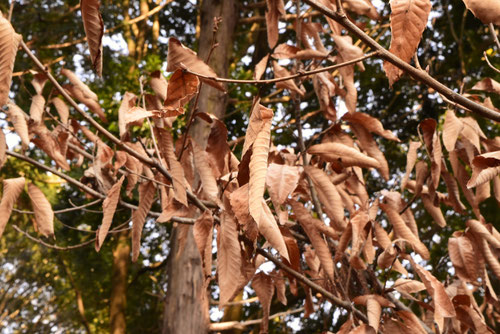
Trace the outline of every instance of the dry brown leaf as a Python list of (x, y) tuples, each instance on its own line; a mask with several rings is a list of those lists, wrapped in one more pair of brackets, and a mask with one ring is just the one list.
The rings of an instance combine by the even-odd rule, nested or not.
[(256, 64), (255, 69), (253, 76), (254, 79), (256, 80), (260, 80), (265, 72), (269, 56), (269, 54), (268, 54), (265, 56)]
[(380, 206), (384, 211), (387, 215), (389, 221), (393, 227), (395, 232), (398, 237), (403, 239), (409, 242), (413, 247), (416, 252), (421, 255), (423, 259), (428, 260), (430, 259), (430, 255), (429, 251), (425, 245), (419, 240), (418, 236), (414, 235), (413, 233), (405, 223), (403, 219), (396, 210), (389, 206), (381, 202)]
[(488, 92), (492, 92), (498, 94), (500, 94), (500, 83), (491, 78), (487, 77), (476, 83), (471, 89), (474, 90), (479, 90)]
[(140, 250), (140, 245), (142, 230), (145, 223), (146, 217), (154, 201), (156, 193), (156, 184), (151, 181), (140, 183), (139, 188), (139, 204), (137, 210), (134, 211), (132, 217), (132, 261), (136, 262), (139, 256)]
[(331, 182), (326, 174), (321, 170), (312, 166), (305, 166), (304, 170), (311, 179), (318, 193), (319, 200), (323, 204), (325, 211), (329, 217), (334, 228), (339, 231), (343, 231), (345, 228), (347, 223), (344, 217), (344, 209), (340, 195), (335, 185)]
[(265, 186), (268, 162), (271, 128), (271, 118), (267, 118), (264, 122), (255, 139), (253, 146), (253, 151), (250, 159), (249, 168), (250, 172), (249, 183), (249, 209), (250, 215), (254, 218), (255, 222), (259, 223), (262, 210), (261, 200), (262, 200), (265, 190)]
[(113, 217), (118, 203), (120, 199), (120, 192), (125, 176), (122, 176), (109, 190), (105, 199), (103, 202), (103, 217), (101, 225), (99, 228), (99, 232), (97, 233), (96, 238), (95, 248), (98, 253), (108, 233), (110, 227), (112, 223)]
[(434, 319), (437, 324), (440, 331), (442, 331), (444, 327), (444, 317), (448, 318), (452, 318), (456, 316), (456, 313), (453, 305), (448, 295), (447, 294), (443, 285), (439, 280), (421, 266), (417, 264), (410, 258), (410, 262), (420, 278), (423, 282), (429, 294), (432, 298), (434, 303)]
[[(410, 330), (415, 332), (415, 334), (427, 334), (427, 331), (422, 327), (420, 319), (412, 312), (404, 311), (396, 311), (397, 315), (402, 319), (403, 319), (405, 323)], [(408, 334), (408, 331), (404, 332)]]
[(165, 117), (177, 116), (184, 113), (183, 106), (192, 99), (193, 96), (198, 92), (199, 82), (198, 77), (181, 69), (177, 69), (170, 78), (168, 82), (168, 86), (166, 98), (164, 102), (164, 106), (167, 111)]
[(395, 307), (395, 305), (383, 297), (379, 295), (361, 295), (363, 296), (358, 296), (353, 299), (354, 303), (360, 305), (365, 305), (367, 309), (367, 314), (369, 324), (377, 333), (380, 322), (380, 318), (382, 311), (382, 307)]
[(328, 56), (328, 52), (319, 51), (314, 49), (308, 48), (303, 50), (295, 46), (284, 43), (282, 43), (275, 48), (272, 57), (276, 59), (323, 59)]
[(388, 163), (383, 152), (380, 149), (377, 143), (373, 138), (371, 134), (363, 125), (359, 124), (351, 124), (351, 128), (358, 139), (358, 143), (361, 149), (367, 153), (367, 155), (373, 158), (379, 162), (380, 166), (378, 170), (383, 178), (387, 181), (389, 180), (389, 172), (390, 174)]
[(0, 11), (0, 107), (1, 107), (8, 103), (9, 98), (8, 94), (9, 94), (15, 59), (19, 44), (22, 40), (22, 36), (16, 33), (11, 24), (6, 18), (5, 19)]
[(290, 263), (290, 258), (288, 254), (287, 248), (283, 237), (272, 213), (264, 199), (261, 200), (262, 206), (262, 211), (260, 220), (258, 223), (258, 229), (260, 233), (280, 254), (284, 258)]
[(421, 282), (415, 280), (400, 278), (395, 281), (393, 288), (402, 293), (416, 293), (422, 291), (426, 289), (425, 285)]
[(446, 225), (446, 221), (439, 206), (439, 204), (435, 205), (434, 201), (432, 200), (428, 194), (422, 194), (421, 196), (423, 204), (426, 210), (431, 216), (436, 223), (441, 227), (445, 227)]
[(500, 2), (496, 0), (463, 0), (468, 9), (480, 20), (485, 24), (493, 23), (500, 26)]
[(498, 278), (500, 278), (500, 263), (497, 254), (492, 251), (488, 242), (486, 239), (482, 238), (479, 242), (480, 242), (480, 247), (485, 260), (488, 265), (490, 269), (497, 277)]
[(484, 224), (479, 221), (472, 219), (467, 221), (467, 225), (474, 233), (479, 235), (482, 238), (486, 240), (494, 247), (498, 249), (500, 249), (500, 240), (497, 239), (488, 229)]
[(473, 160), (471, 165), (472, 169), (472, 174), (470, 179), (467, 183), (467, 187), (470, 188), (476, 187), (495, 178), (500, 172), (500, 151), (496, 151), (494, 152), (490, 152), (475, 156)]
[(270, 311), (270, 307), (272, 299), (274, 292), (274, 285), (271, 277), (263, 272), (260, 272), (253, 277), (252, 282), (252, 286), (261, 304), (263, 311), (260, 333), (268, 333), (268, 324)]
[(459, 213), (465, 213), (466, 208), (460, 199), (460, 195), (458, 185), (456, 180), (448, 171), (444, 160), (442, 160), (442, 164), (441, 173), (444, 181), (448, 190), (448, 194), (447, 198), (450, 202), (454, 209)]
[(47, 199), (42, 191), (32, 183), (28, 183), (28, 192), (34, 212), (38, 232), (47, 237), (54, 235), (54, 213), (50, 203)]
[(328, 142), (330, 143), (324, 143), (311, 146), (308, 150), (308, 153), (318, 155), (324, 160), (330, 162), (335, 162), (340, 164), (344, 167), (356, 166), (370, 168), (380, 168), (380, 163), (376, 160), (360, 152), (354, 148), (340, 143)]
[(7, 159), (7, 157), (6, 153), (7, 149), (6, 138), (4, 133), (2, 129), (0, 129), (0, 169), (2, 168), (4, 164)]
[(451, 109), (446, 110), (446, 116), (445, 121), (443, 127), (443, 132), (442, 137), (444, 146), (448, 152), (455, 150), (455, 144), (459, 135), (462, 131), (464, 125), (460, 119), (456, 117), (455, 112)]
[(80, 87), (72, 85), (62, 85), (63, 88), (69, 93), (71, 97), (78, 100), (88, 107), (90, 111), (96, 114), (103, 122), (107, 123), (107, 119), (105, 114), (103, 110), (98, 101), (88, 97), (85, 94)]
[[(354, 83), (354, 65), (340, 67), (339, 72), (342, 77), (344, 86), (347, 91), (347, 93), (344, 97), (347, 110), (352, 113), (356, 111), (357, 101), (357, 89)], [(340, 63), (345, 62), (360, 57), (364, 55), (363, 51), (359, 47), (354, 45), (351, 37), (346, 35), (347, 36), (334, 35), (334, 40), (339, 53), (337, 56), (337, 62)], [(364, 72), (364, 66), (362, 62), (358, 62), (357, 64), (360, 70)]]
[(417, 157), (417, 152), (420, 147), (421, 147), (421, 143), (419, 142), (414, 141), (410, 141), (407, 157), (406, 169), (405, 174), (402, 180), (401, 185), (402, 190), (404, 190), (408, 181), (409, 176), (412, 171), (416, 161)]
[(284, 203), (290, 194), (297, 186), (299, 179), (299, 172), (298, 167), (294, 166), (283, 165), (273, 163), (269, 164), (266, 176), (266, 184), (270, 195), (274, 202), (280, 205)]
[(78, 88), (81, 93), (80, 93), (84, 99), (90, 99), (94, 101), (98, 102), (98, 96), (84, 83), (80, 80), (76, 74), (69, 70), (65, 68), (61, 69), (60, 73), (67, 77), (73, 86)]
[(360, 326), (356, 327), (349, 332), (348, 334), (376, 334), (376, 332), (373, 327), (372, 327), (367, 324), (361, 324)]
[(278, 40), (278, 21), (281, 16), (285, 15), (285, 12), (283, 0), (267, 0), (267, 10), (265, 14), (266, 21), (267, 27), (267, 33), (268, 45), (272, 50), (276, 44)]
[(258, 103), (261, 101), (258, 99), (253, 101), (253, 106), (250, 117), (248, 125), (246, 130), (245, 139), (243, 146), (242, 153), (242, 160), (248, 150), (252, 145), (257, 137), (258, 134), (265, 123), (270, 121), (273, 117), (273, 113), (272, 109), (267, 108)]
[[(167, 71), (172, 72), (176, 70), (185, 68), (193, 72), (210, 77), (218, 77), (214, 70), (207, 65), (204, 61), (199, 58), (195, 52), (181, 44), (176, 38), (170, 37), (168, 46), (169, 44), (167, 59)], [(218, 82), (208, 79), (200, 78), (201, 81), (213, 87), (225, 92), (224, 87)]]
[(220, 290), (219, 301), (219, 309), (222, 309), (226, 303), (233, 299), (237, 293), (239, 276), (241, 275), (241, 268), (243, 263), (238, 235), (237, 224), (232, 216), (225, 211), (223, 211), (221, 217), (220, 227), (217, 234), (217, 269), (218, 285)]
[(454, 232), (454, 237), (448, 239), (448, 251), (457, 276), (465, 282), (474, 284), (477, 283), (477, 278), (480, 277), (480, 270), (472, 242), (466, 235), (462, 235), (458, 232)]
[(65, 102), (58, 97), (51, 98), (51, 102), (55, 107), (59, 115), (60, 121), (64, 124), (68, 124), (69, 116), (69, 109)]
[(289, 202), (300, 224), (306, 233), (313, 246), (325, 273), (326, 273), (328, 278), (334, 283), (334, 263), (332, 259), (332, 255), (327, 244), (323, 238), (318, 231), (314, 226), (315, 224), (311, 221), (315, 219), (310, 215), (308, 210), (303, 206), (303, 204), (294, 200), (290, 200)]
[(395, 135), (392, 131), (384, 129), (384, 128), (380, 120), (365, 113), (359, 112), (354, 112), (352, 113), (346, 113), (343, 117), (343, 119), (353, 123), (359, 124), (369, 131), (376, 134), (381, 136), (389, 140), (400, 142), (399, 138)]
[[(431, 4), (430, 0), (394, 0), (390, 2), (391, 10), (391, 30), (392, 34), (391, 43), (389, 51), (403, 60), (408, 63), (411, 59), (416, 51), (426, 25), (431, 8)], [(388, 77), (390, 86), (392, 86), (402, 75), (403, 71), (387, 61), (384, 61), (384, 69)]]
[(206, 277), (210, 277), (212, 268), (212, 246), (213, 224), (213, 216), (211, 210), (205, 210), (202, 215), (197, 218), (193, 227), (193, 233), (194, 239), (200, 253), (202, 261), (203, 270)]
[(194, 163), (196, 167), (196, 170), (200, 177), (203, 188), (204, 193), (208, 196), (208, 198), (217, 202), (219, 190), (217, 185), (217, 181), (209, 164), (209, 160), (207, 152), (202, 149), (194, 140), (190, 141), (193, 149)]
[(346, 6), (348, 10), (352, 11), (360, 15), (365, 15), (374, 20), (379, 20), (380, 16), (377, 11), (375, 7), (371, 4), (370, 0), (345, 0), (342, 2), (343, 6)]
[(183, 204), (184, 206), (188, 206), (187, 199), (185, 184), (185, 180), (184, 173), (182, 165), (178, 161), (174, 151), (173, 140), (172, 135), (169, 130), (155, 127), (155, 131), (158, 142), (159, 148), (163, 157), (167, 162), (172, 176), (175, 195), (176, 200)]
[(0, 212), (2, 213), (0, 216), (0, 237), (1, 237), (5, 229), (7, 223), (10, 217), (14, 205), (23, 189), (25, 185), (25, 177), (17, 177), (19, 178), (5, 179), (3, 181), (3, 191), (2, 198), (0, 204)]
[(23, 149), (28, 148), (30, 141), (28, 131), (28, 127), (24, 112), (15, 104), (9, 102), (7, 104), (7, 108), (6, 112), (8, 116), (14, 127), (14, 129), (18, 135), (20, 137)]
[[(290, 80), (281, 81), (276, 83), (276, 87), (286, 89), (293, 93), (295, 93), (301, 96), (302, 97), (304, 97), (305, 92), (298, 87), (292, 79), (288, 79)], [(287, 77), (291, 75), (289, 71), (285, 68), (279, 65), (277, 61), (273, 61), (273, 67), (274, 77), (276, 78), (280, 78)]]
[(323, 112), (324, 116), (331, 121), (336, 122), (337, 120), (337, 115), (334, 100), (333, 102), (332, 98), (336, 93), (336, 87), (334, 83), (330, 80), (331, 74), (324, 72), (320, 72), (312, 76), (313, 86), (319, 102), (320, 108)]
[(130, 92), (125, 92), (122, 98), (122, 101), (118, 110), (118, 123), (120, 138), (125, 138), (127, 133), (128, 123), (132, 122), (132, 115), (129, 115), (132, 109), (135, 105), (137, 99), (136, 95)]
[(45, 102), (45, 98), (41, 95), (37, 94), (32, 97), (32, 99), (30, 109), (30, 118), (36, 123), (42, 122), (42, 118), (44, 110)]
[(104, 24), (99, 10), (100, 4), (100, 0), (81, 0), (81, 10), (84, 27), (87, 38), (92, 65), (98, 76), (102, 77), (102, 54), (103, 50), (102, 43), (102, 39), (104, 32)]
[[(58, 166), (67, 171), (69, 171), (70, 167), (66, 159), (65, 152), (61, 151), (62, 144), (64, 144), (63, 137), (58, 137), (55, 132), (55, 131), (51, 133), (46, 127), (43, 122), (31, 125), (30, 129), (39, 137), (32, 139), (33, 143), (44, 151), (50, 157), (56, 162)], [(65, 139), (68, 139), (67, 132), (63, 132), (67, 134), (66, 135)]]

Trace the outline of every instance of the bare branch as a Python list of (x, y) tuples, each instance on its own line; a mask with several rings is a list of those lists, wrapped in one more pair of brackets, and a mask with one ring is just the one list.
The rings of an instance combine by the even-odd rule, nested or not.
[(384, 48), (358, 27), (345, 16), (331, 10), (313, 0), (303, 0), (309, 5), (340, 24), (347, 30), (358, 37), (372, 49), (380, 52), (380, 57), (406, 72), (415, 79), (425, 84), (445, 96), (450, 100), (463, 106), (480, 115), (485, 118), (500, 122), (500, 113), (497, 112), (475, 102), (455, 92), (435, 79), (426, 72), (417, 69), (399, 58)]

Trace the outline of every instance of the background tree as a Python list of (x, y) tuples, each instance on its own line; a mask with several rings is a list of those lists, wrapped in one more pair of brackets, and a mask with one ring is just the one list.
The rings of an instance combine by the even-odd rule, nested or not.
[[(41, 189), (55, 211), (54, 227), (44, 224), (44, 216), (19, 179), (5, 182), (1, 207), (6, 217), (14, 186), (21, 194), (0, 242), (4, 250), (0, 274), (6, 283), (0, 292), (0, 318), (8, 331), (31, 332), (66, 331), (111, 332), (201, 332), (205, 330), (257, 330), (273, 332), (366, 331), (394, 332), (417, 328), (427, 331), (485, 331), (497, 328), (498, 302), (493, 287), (498, 285), (498, 238), (496, 213), (499, 197), (497, 125), (498, 83), (492, 79), (499, 72), (485, 61), (494, 60), (500, 46), (494, 30), (499, 11), (496, 1), (470, 8), (476, 17), (460, 2), (400, 1), (373, 7), (369, 1), (204, 1), (200, 2), (143, 1), (103, 2), (91, 1), (56, 3), (44, 1), (0, 5), (6, 17), (0, 28), (2, 92), (11, 91), (4, 131), (25, 135), (19, 125), (26, 118), (28, 133), (21, 149), (8, 137), (10, 152), (1, 172), (6, 181), (22, 176)], [(8, 79), (17, 43), (9, 21), (26, 42), (16, 56), (12, 87)], [(398, 36), (415, 44), (416, 52), (397, 49)], [(64, 120), (56, 98), (70, 107), (70, 122)], [(120, 194), (121, 182), (124, 191), (114, 213), (111, 193)], [(105, 240), (105, 221), (100, 206), (113, 223)], [(227, 306), (221, 323), (214, 301)], [(350, 62), (363, 61), (365, 72), (355, 70)], [(421, 27), (421, 31), (405, 30), (407, 21)], [(173, 40), (172, 36), (198, 53), (199, 58)], [(89, 89), (62, 68), (75, 71)], [(347, 145), (339, 156), (331, 144)], [(280, 313), (279, 321), (266, 322), (270, 314)], [(406, 174), (412, 173), (412, 155), (418, 160), (409, 182)], [(396, 67), (409, 74), (397, 79)], [(295, 81), (279, 78), (296, 72)], [(382, 317), (376, 316), (378, 305), (384, 306)], [(475, 289), (463, 289), (464, 281)], [(6, 92), (0, 104), (8, 103)], [(57, 242), (49, 238), (53, 229)]]

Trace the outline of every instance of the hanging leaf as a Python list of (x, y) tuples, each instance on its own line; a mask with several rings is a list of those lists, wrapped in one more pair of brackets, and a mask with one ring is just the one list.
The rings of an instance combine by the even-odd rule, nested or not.
[(140, 244), (142, 231), (145, 221), (147, 215), (154, 201), (156, 193), (156, 187), (155, 183), (151, 181), (140, 183), (139, 188), (139, 202), (138, 209), (133, 212), (132, 219), (132, 261), (136, 262), (139, 256), (140, 250)]
[(122, 101), (118, 110), (118, 123), (120, 138), (126, 138), (127, 131), (127, 127), (128, 123), (130, 123), (132, 118), (129, 114), (131, 110), (136, 104), (137, 96), (130, 92), (126, 92), (123, 96)]
[(267, 34), (268, 44), (271, 49), (274, 48), (278, 40), (278, 21), (281, 16), (285, 15), (285, 12), (283, 0), (267, 0), (267, 10), (265, 14), (266, 21), (267, 27)]
[(480, 20), (485, 24), (493, 23), (500, 26), (500, 5), (499, 1), (495, 0), (480, 0), (482, 1), (474, 0), (463, 0), (467, 8)]
[(354, 303), (360, 305), (365, 305), (367, 309), (368, 321), (370, 325), (377, 333), (380, 322), (380, 318), (382, 311), (382, 307), (390, 307), (394, 308), (396, 306), (383, 297), (379, 295), (361, 295), (363, 296), (358, 296), (353, 299)]
[(17, 177), (19, 178), (5, 179), (3, 181), (3, 191), (2, 198), (0, 204), (0, 212), (2, 213), (0, 216), (0, 237), (1, 237), (5, 229), (7, 223), (10, 217), (14, 205), (23, 189), (25, 185), (25, 177)]
[(212, 269), (212, 241), (213, 221), (214, 223), (212, 212), (208, 210), (205, 210), (202, 215), (197, 218), (193, 227), (193, 233), (194, 239), (200, 253), (203, 268), (205, 277), (210, 277)]
[[(430, 0), (393, 0), (390, 2), (391, 10), (391, 30), (392, 34), (391, 43), (389, 51), (403, 60), (408, 63), (414, 55), (426, 26), (428, 18), (431, 8), (431, 4)], [(384, 61), (384, 69), (388, 78), (391, 87), (401, 76), (403, 71), (387, 61)]]
[(435, 277), (421, 266), (417, 264), (410, 258), (410, 262), (411, 262), (414, 269), (426, 287), (428, 294), (433, 297), (434, 305), (434, 319), (437, 324), (440, 331), (442, 331), (444, 326), (444, 317), (448, 318), (452, 318), (456, 316), (456, 313), (453, 305), (442, 283)]
[(203, 191), (208, 197), (210, 199), (217, 202), (219, 201), (219, 196), (218, 198), (219, 190), (217, 185), (217, 181), (209, 164), (209, 159), (206, 151), (201, 148), (194, 140), (190, 140), (193, 150), (194, 161), (196, 168), (196, 170), (200, 177), (203, 187)]
[(287, 248), (283, 237), (272, 213), (264, 200), (261, 200), (262, 206), (262, 211), (260, 220), (258, 223), (258, 227), (259, 231), (264, 237), (279, 253), (283, 258), (290, 262), (290, 258), (288, 254)]
[(446, 114), (445, 121), (443, 127), (443, 132), (442, 137), (444, 146), (448, 152), (455, 150), (455, 144), (460, 133), (462, 132), (464, 125), (460, 119), (456, 117), (455, 112), (451, 109), (447, 109)]
[[(215, 78), (218, 77), (214, 70), (207, 65), (204, 61), (199, 58), (195, 52), (181, 44), (177, 39), (170, 37), (169, 40), (169, 44), (167, 60), (167, 71), (172, 72), (176, 70), (185, 68), (193, 72)], [(218, 89), (225, 92), (225, 88), (218, 82), (208, 79), (200, 78), (201, 81)]]
[(86, 94), (80, 87), (72, 85), (63, 85), (63, 87), (69, 94), (73, 98), (78, 100), (88, 107), (90, 111), (97, 115), (104, 123), (107, 123), (107, 119), (105, 114), (97, 99), (90, 98)]
[(9, 102), (7, 105), (8, 108), (6, 112), (8, 116), (14, 127), (14, 129), (18, 135), (20, 137), (23, 149), (28, 148), (30, 140), (29, 138), (27, 122), (24, 113), (18, 106), (14, 104)]
[(107, 196), (103, 202), (103, 217), (101, 225), (96, 236), (96, 241), (95, 248), (98, 253), (107, 235), (112, 222), (115, 211), (118, 203), (120, 199), (120, 192), (125, 176), (122, 176), (112, 187), (108, 192)]
[(295, 190), (299, 180), (299, 174), (298, 167), (294, 166), (283, 165), (271, 163), (268, 168), (266, 176), (266, 183), (269, 193), (271, 197), (276, 203), (280, 205), (284, 203), (292, 191)]
[(8, 20), (4, 18), (2, 12), (0, 12), (0, 108), (8, 102), (11, 82), (15, 59), (19, 44), (22, 40), (22, 36), (16, 33)]
[(365, 155), (354, 148), (340, 143), (328, 142), (330, 143), (324, 143), (311, 146), (308, 150), (308, 153), (312, 154), (316, 154), (326, 161), (338, 163), (345, 167), (356, 166), (370, 168), (380, 168), (380, 163), (376, 160), (372, 158)]
[(265, 186), (268, 162), (268, 158), (271, 132), (271, 118), (267, 118), (264, 122), (253, 143), (253, 151), (250, 159), (249, 168), (250, 172), (249, 185), (249, 210), (250, 214), (254, 219), (259, 224), (262, 211), (262, 206), (261, 202), (265, 191)]
[(334, 263), (332, 259), (332, 255), (327, 244), (323, 238), (320, 234), (314, 227), (314, 223), (310, 222), (315, 219), (310, 215), (309, 211), (300, 203), (294, 200), (290, 200), (289, 202), (300, 224), (306, 233), (313, 246), (320, 261), (324, 271), (329, 279), (334, 283)]
[(104, 32), (104, 24), (99, 10), (100, 4), (100, 0), (81, 0), (81, 10), (85, 33), (87, 37), (87, 41), (89, 46), (89, 50), (93, 67), (100, 78), (102, 75), (102, 53), (103, 49), (102, 44), (102, 39)]
[(41, 190), (32, 183), (28, 183), (28, 192), (35, 215), (35, 218), (38, 232), (45, 236), (45, 237), (54, 236), (54, 214), (50, 203), (45, 196)]
[(410, 144), (408, 152), (407, 157), (406, 169), (405, 174), (402, 180), (401, 185), (402, 190), (404, 190), (408, 181), (410, 174), (412, 171), (416, 161), (417, 157), (417, 150), (421, 147), (421, 143), (420, 142), (410, 141)]
[[(303, 97), (305, 96), (305, 92), (298, 87), (292, 79), (289, 79), (284, 81), (280, 81), (276, 83), (276, 87), (286, 89)], [(289, 71), (285, 68), (279, 65), (277, 61), (273, 61), (273, 70), (275, 78), (280, 78), (287, 77), (291, 75)]]
[(343, 119), (353, 123), (359, 124), (363, 126), (367, 130), (371, 132), (381, 136), (389, 140), (400, 142), (398, 138), (392, 131), (384, 129), (384, 128), (380, 120), (365, 113), (359, 112), (354, 112), (352, 113), (346, 113), (343, 117)]
[(69, 109), (65, 102), (58, 97), (53, 97), (50, 102), (54, 105), (59, 115), (60, 121), (64, 124), (68, 124), (69, 116)]
[(244, 157), (248, 150), (253, 144), (264, 124), (272, 119), (273, 115), (272, 109), (267, 108), (263, 106), (259, 103), (261, 99), (253, 100), (253, 106), (250, 117), (249, 122), (247, 127), (241, 156)]
[(168, 86), (166, 98), (164, 101), (164, 107), (166, 108), (167, 112), (164, 117), (178, 116), (184, 113), (183, 106), (192, 99), (194, 95), (198, 92), (199, 82), (198, 77), (181, 69), (177, 69), (170, 78), (168, 82)]
[(271, 277), (263, 272), (259, 272), (261, 273), (256, 274), (252, 280), (252, 286), (261, 304), (263, 311), (260, 333), (268, 333), (268, 325), (270, 310), (271, 303), (274, 292), (274, 285)]
[[(7, 159), (7, 153), (6, 155), (7, 149), (6, 138), (4, 133), (3, 130), (0, 129), (0, 169), (2, 168), (4, 164)], [(1, 237), (1, 233), (0, 235)]]
[(465, 282), (474, 284), (477, 283), (477, 279), (480, 275), (480, 271), (472, 241), (467, 236), (463, 235), (459, 232), (455, 232), (452, 238), (449, 238), (448, 243), (448, 249), (451, 260), (457, 276)]
[(234, 298), (238, 291), (238, 281), (241, 275), (242, 259), (238, 236), (237, 225), (233, 217), (229, 215), (226, 211), (223, 211), (221, 217), (220, 227), (217, 234), (217, 271), (218, 283), (220, 291), (219, 300), (219, 309), (223, 308), (225, 304)]
[(475, 156), (472, 162), (472, 175), (470, 179), (467, 183), (467, 186), (469, 189), (480, 185), (491, 180), (499, 174), (500, 174), (500, 151), (496, 151), (494, 152), (490, 152)]
[(38, 123), (42, 121), (43, 114), (45, 105), (45, 98), (41, 95), (37, 94), (32, 97), (32, 99), (30, 109), (30, 118), (36, 123)]
[(319, 200), (324, 207), (325, 211), (331, 220), (332, 226), (338, 231), (343, 231), (346, 225), (346, 221), (344, 217), (344, 209), (341, 198), (337, 189), (323, 171), (313, 166), (305, 166), (304, 170), (311, 179), (318, 193)]

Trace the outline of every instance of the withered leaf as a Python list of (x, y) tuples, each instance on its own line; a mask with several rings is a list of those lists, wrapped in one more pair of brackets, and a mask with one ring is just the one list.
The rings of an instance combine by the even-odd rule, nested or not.
[(495, 0), (484, 0), (480, 1), (474, 0), (463, 0), (468, 9), (479, 19), (485, 24), (492, 23), (496, 25), (500, 25), (500, 3)]
[(183, 107), (198, 91), (199, 81), (198, 77), (181, 69), (177, 69), (170, 78), (168, 82), (168, 86), (166, 98), (164, 102), (164, 106), (167, 110), (166, 117), (176, 116), (184, 113)]
[[(391, 43), (389, 51), (396, 55), (404, 61), (409, 62), (413, 56), (417, 48), (426, 25), (431, 8), (431, 4), (430, 0), (394, 0), (390, 2), (391, 10), (391, 30), (392, 34)], [(385, 60), (384, 65), (384, 69), (388, 77), (390, 86), (392, 86), (402, 75), (403, 71)]]
[(3, 233), (10, 216), (15, 203), (17, 200), (25, 185), (25, 177), (17, 177), (19, 178), (5, 179), (3, 181), (3, 191), (2, 198), (0, 204), (0, 212), (2, 213), (0, 216), (0, 238)]
[(15, 59), (19, 44), (23, 37), (15, 32), (10, 22), (6, 19), (0, 11), (0, 108), (7, 103), (9, 98), (8, 94), (9, 94)]
[(141, 236), (146, 217), (154, 201), (156, 193), (156, 187), (155, 183), (151, 181), (140, 183), (139, 188), (139, 205), (137, 210), (135, 210), (132, 216), (132, 261), (136, 262), (139, 256)]
[(54, 220), (54, 214), (50, 203), (47, 199), (42, 191), (32, 183), (28, 183), (28, 192), (35, 215), (38, 232), (47, 237), (54, 235), (54, 228), (53, 224)]
[(104, 24), (99, 10), (100, 4), (100, 0), (81, 0), (81, 9), (85, 32), (87, 39), (92, 64), (96, 73), (100, 76), (102, 76), (102, 39), (104, 32)]
[(112, 222), (115, 211), (120, 198), (120, 190), (124, 180), (126, 176), (122, 176), (110, 189), (107, 194), (107, 196), (103, 202), (103, 217), (102, 222), (97, 235), (95, 248), (98, 253), (107, 235)]
[(278, 40), (278, 23), (279, 17), (285, 15), (285, 12), (283, 0), (267, 0), (267, 10), (265, 14), (266, 21), (267, 27), (267, 33), (269, 48), (273, 49), (276, 44)]

